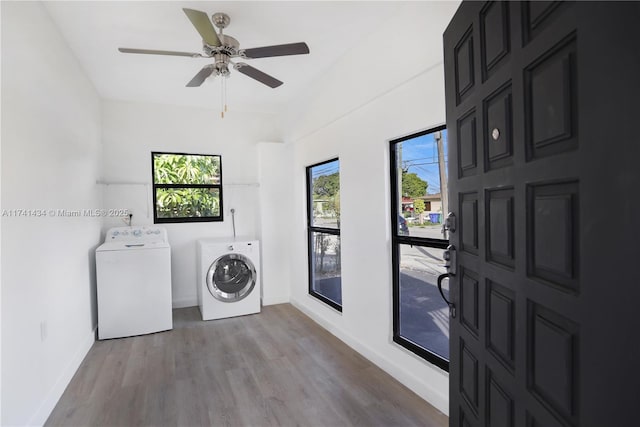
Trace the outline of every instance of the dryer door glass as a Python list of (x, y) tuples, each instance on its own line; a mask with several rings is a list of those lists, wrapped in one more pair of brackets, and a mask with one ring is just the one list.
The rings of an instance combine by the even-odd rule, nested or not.
[(212, 296), (217, 299), (224, 302), (235, 302), (241, 300), (250, 294), (256, 283), (256, 270), (254, 265), (248, 258), (240, 254), (232, 253), (221, 256), (213, 263), (209, 269), (207, 275), (207, 286)]

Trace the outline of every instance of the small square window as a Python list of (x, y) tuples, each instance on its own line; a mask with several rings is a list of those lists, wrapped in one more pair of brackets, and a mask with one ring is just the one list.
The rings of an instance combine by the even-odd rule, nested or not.
[(154, 203), (154, 223), (223, 221), (222, 188), (221, 155), (202, 155), (178, 153), (166, 153), (152, 152), (153, 197)]

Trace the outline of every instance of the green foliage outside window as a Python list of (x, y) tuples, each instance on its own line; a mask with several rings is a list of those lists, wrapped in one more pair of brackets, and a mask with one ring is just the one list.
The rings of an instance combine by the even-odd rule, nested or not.
[(158, 188), (156, 191), (156, 206), (158, 218), (179, 218), (202, 217), (214, 217), (220, 215), (219, 204), (219, 194), (218, 190), (211, 191), (207, 189), (192, 188), (176, 189), (172, 188), (170, 189)]
[(314, 201), (320, 201), (324, 203), (321, 214), (330, 215), (339, 219), (340, 213), (340, 194), (339, 171), (328, 175), (321, 175), (313, 179), (312, 187), (313, 191), (312, 196)]
[(414, 198), (419, 197), (426, 195), (428, 183), (420, 178), (416, 173), (410, 173), (403, 170), (401, 180), (402, 178), (402, 196)]
[(322, 197), (330, 198), (334, 196), (339, 190), (339, 171), (329, 175), (321, 175), (314, 179), (313, 184), (313, 188), (314, 198), (324, 198)]
[(206, 155), (195, 155), (160, 153), (153, 153), (154, 184), (156, 205), (156, 219), (221, 218), (220, 200), (221, 196), (221, 173), (220, 156)]

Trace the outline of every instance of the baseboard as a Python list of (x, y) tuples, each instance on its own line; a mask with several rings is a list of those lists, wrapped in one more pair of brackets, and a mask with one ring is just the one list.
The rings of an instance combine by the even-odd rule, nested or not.
[(182, 308), (198, 306), (198, 302), (197, 297), (191, 297), (187, 298), (175, 299), (172, 302), (172, 308), (176, 309), (177, 308)]
[(46, 395), (35, 414), (31, 418), (28, 423), (29, 426), (43, 426), (53, 410), (87, 354), (93, 345), (96, 339), (96, 331), (97, 327), (94, 327), (91, 332), (83, 341), (78, 349), (58, 378), (53, 386)]
[(417, 394), (447, 416), (449, 415), (449, 399), (447, 395), (442, 394), (441, 390), (436, 389), (430, 384), (421, 380), (413, 373), (408, 371), (401, 366), (393, 362), (358, 339), (344, 332), (334, 324), (328, 321), (302, 304), (294, 298), (291, 298), (291, 304), (332, 334), (380, 368)]
[(262, 305), (265, 306), (280, 304), (291, 302), (288, 294), (286, 295), (279, 295), (264, 297), (262, 299)]
[[(265, 306), (286, 303), (290, 302), (289, 295), (278, 295), (266, 297), (262, 299), (262, 305)], [(178, 308), (182, 308), (198, 306), (197, 298), (183, 298), (181, 299), (174, 299), (172, 302), (172, 308), (176, 309)]]

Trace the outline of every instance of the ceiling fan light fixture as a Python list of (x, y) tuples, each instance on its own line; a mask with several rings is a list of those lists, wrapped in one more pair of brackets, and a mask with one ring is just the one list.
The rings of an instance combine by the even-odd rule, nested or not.
[[(222, 110), (221, 115), (224, 119), (224, 113), (227, 109), (226, 102), (226, 79), (231, 74), (229, 64), (240, 73), (271, 88), (279, 87), (283, 82), (243, 62), (233, 63), (231, 58), (251, 59), (306, 54), (310, 52), (306, 43), (302, 42), (260, 47), (241, 50), (239, 40), (224, 34), (223, 30), (230, 24), (231, 18), (226, 13), (216, 13), (210, 16), (204, 12), (183, 7), (183, 11), (195, 29), (201, 37), (203, 54), (197, 53), (144, 49), (118, 48), (120, 52), (124, 53), (162, 55), (213, 59), (215, 63), (206, 65), (187, 83), (186, 87), (199, 87), (206, 81), (212, 81), (217, 76), (225, 77), (221, 79), (222, 89)], [(220, 32), (215, 32), (217, 27)]]
[(230, 71), (228, 65), (229, 64), (219, 63), (221, 64), (216, 64), (216, 74), (223, 77), (227, 77), (230, 75)]

